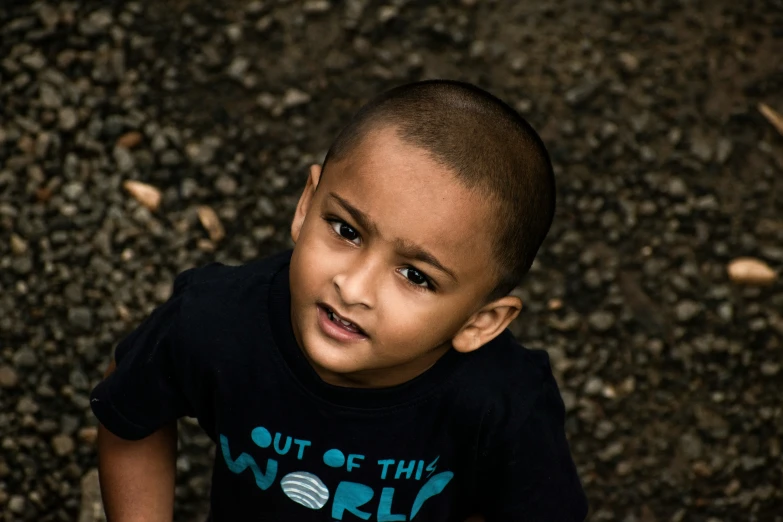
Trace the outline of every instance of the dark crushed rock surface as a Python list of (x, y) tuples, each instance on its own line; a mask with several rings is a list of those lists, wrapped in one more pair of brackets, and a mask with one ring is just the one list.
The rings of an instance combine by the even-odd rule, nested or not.
[[(510, 102), (538, 128), (550, 148), (559, 180), (559, 213), (544, 249), (520, 292), (527, 307), (512, 329), (526, 345), (549, 350), (569, 413), (567, 429), (591, 504), (592, 521), (783, 521), (783, 370), (783, 282), (764, 287), (740, 286), (729, 281), (725, 265), (737, 256), (756, 256), (780, 274), (783, 267), (783, 139), (756, 109), (761, 101), (783, 113), (783, 4), (780, 0), (525, 2), (467, 0), (438, 4), (400, 0), (378, 3), (366, 0), (110, 2), (104, 1), (0, 2), (0, 521), (100, 521), (95, 494), (95, 421), (89, 411), (88, 392), (99, 379), (115, 343), (167, 296), (175, 273), (214, 260), (235, 264), (288, 247), (288, 223), (309, 163), (320, 160), (341, 125), (369, 96), (398, 83), (434, 76), (475, 81)], [(183, 421), (176, 520), (200, 520), (208, 495), (211, 443), (191, 422)], [(161, 207), (151, 212), (122, 190), (125, 180), (140, 180), (162, 191)], [(215, 244), (198, 221), (197, 206), (211, 205), (224, 226), (226, 238)]]

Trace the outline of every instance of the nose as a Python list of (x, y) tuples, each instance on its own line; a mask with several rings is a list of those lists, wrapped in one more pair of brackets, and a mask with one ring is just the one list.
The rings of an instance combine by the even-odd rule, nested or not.
[(379, 278), (378, 269), (380, 264), (374, 263), (365, 256), (358, 257), (342, 269), (334, 276), (333, 281), (335, 288), (346, 306), (360, 305), (370, 309), (374, 307), (375, 301), (375, 288)]

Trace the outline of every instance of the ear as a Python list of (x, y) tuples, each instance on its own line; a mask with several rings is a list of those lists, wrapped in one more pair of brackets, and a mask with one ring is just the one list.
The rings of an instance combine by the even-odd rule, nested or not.
[(479, 311), (472, 315), (461, 329), (452, 339), (452, 347), (459, 352), (466, 353), (476, 350), (496, 337), (518, 316), (522, 308), (522, 302), (520, 298), (513, 296), (505, 296), (482, 307)]
[(302, 194), (299, 199), (291, 225), (291, 236), (294, 243), (297, 241), (310, 206), (320, 179), (322, 170), (320, 165), (314, 164), (310, 166), (308, 178)]

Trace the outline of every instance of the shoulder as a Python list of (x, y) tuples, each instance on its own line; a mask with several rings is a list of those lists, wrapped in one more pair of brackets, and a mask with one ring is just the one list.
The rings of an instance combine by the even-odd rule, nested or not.
[(550, 412), (556, 416), (563, 404), (552, 370), (548, 353), (544, 350), (527, 348), (514, 338), (513, 334), (507, 329), (491, 342), (469, 355), (461, 381), (480, 402), (482, 408), (483, 424), (486, 429), (513, 430), (520, 429), (532, 415)]
[(507, 328), (500, 335), (484, 346), (469, 355), (468, 373), (470, 380), (489, 392), (490, 397), (513, 399), (517, 404), (520, 399), (537, 395), (553, 376), (548, 353), (544, 350), (527, 348), (516, 339)]
[(256, 314), (262, 306), (266, 288), (271, 282), (274, 275), (287, 264), (290, 258), (290, 250), (237, 266), (214, 263), (184, 271), (175, 278), (172, 297), (179, 302), (180, 323), (191, 333), (228, 323), (235, 323), (244, 316)]
[(185, 293), (193, 294), (222, 293), (237, 287), (250, 283), (262, 285), (269, 284), (276, 272), (289, 262), (291, 254), (289, 250), (268, 257), (252, 261), (242, 265), (226, 265), (218, 262), (214, 262), (201, 267), (190, 268), (180, 273), (174, 281), (174, 294)]

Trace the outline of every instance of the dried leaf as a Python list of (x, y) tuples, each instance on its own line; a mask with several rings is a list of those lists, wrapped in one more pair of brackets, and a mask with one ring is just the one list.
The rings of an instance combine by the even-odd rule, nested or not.
[(52, 196), (52, 190), (46, 187), (43, 187), (36, 189), (35, 194), (37, 200), (42, 203), (46, 203)]
[(762, 261), (754, 258), (745, 257), (735, 259), (728, 264), (728, 273), (732, 281), (736, 283), (752, 285), (767, 285), (772, 283), (776, 280), (777, 276), (775, 271)]
[(140, 144), (143, 138), (142, 134), (137, 131), (132, 131), (122, 135), (116, 142), (116, 146), (122, 147), (128, 149), (134, 148)]
[(783, 117), (773, 109), (767, 105), (763, 103), (759, 103), (758, 108), (759, 112), (772, 124), (781, 135), (783, 135)]
[(225, 236), (225, 231), (215, 211), (211, 207), (204, 205), (198, 207), (198, 216), (201, 223), (208, 233), (211, 240), (216, 243), (223, 239)]
[(556, 311), (561, 309), (563, 306), (563, 301), (557, 298), (553, 298), (548, 301), (547, 307), (549, 311)]
[(141, 204), (152, 211), (156, 211), (160, 204), (161, 200), (161, 192), (156, 188), (147, 184), (132, 180), (126, 180), (123, 185), (126, 191), (127, 191)]

